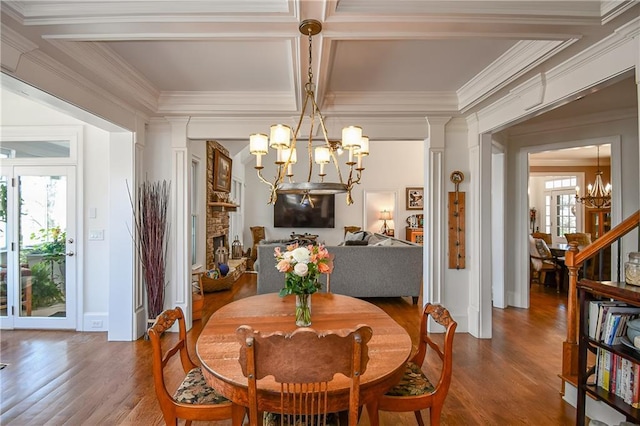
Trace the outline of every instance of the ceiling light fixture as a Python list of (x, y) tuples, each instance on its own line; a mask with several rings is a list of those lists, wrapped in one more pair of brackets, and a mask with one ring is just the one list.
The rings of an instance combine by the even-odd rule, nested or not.
[(611, 206), (611, 187), (610, 182), (603, 186), (602, 177), (602, 172), (599, 165), (599, 146), (597, 146), (597, 170), (594, 184), (588, 184), (586, 196), (580, 197), (579, 188), (580, 187), (576, 186), (576, 194), (575, 198), (577, 202), (584, 204), (588, 208), (607, 208)]
[[(347, 206), (353, 203), (351, 192), (354, 185), (359, 183), (364, 169), (361, 158), (369, 154), (369, 138), (362, 135), (362, 127), (352, 126), (342, 128), (342, 141), (329, 140), (323, 116), (315, 100), (312, 66), (312, 37), (322, 31), (322, 24), (316, 20), (305, 20), (299, 26), (300, 33), (308, 36), (309, 55), (308, 62), (308, 80), (304, 87), (305, 97), (297, 125), (292, 134), (291, 127), (281, 124), (271, 125), (270, 136), (260, 133), (250, 134), (250, 153), (256, 156), (256, 170), (261, 181), (270, 187), (269, 204), (275, 204), (278, 194), (301, 194), (310, 201), (309, 195), (347, 193)], [(296, 145), (305, 116), (307, 111), (310, 125), (307, 144), (308, 154), (308, 172), (306, 181), (294, 182), (293, 166), (297, 163)], [(268, 154), (268, 146), (276, 150), (277, 175), (272, 183), (262, 176), (262, 156)], [(348, 175), (345, 182), (335, 153), (340, 154), (346, 149), (349, 154), (346, 163), (348, 167)], [(337, 181), (325, 182), (326, 171), (325, 166), (332, 163), (336, 166)], [(317, 128), (318, 123), (323, 136), (323, 144), (313, 147), (313, 136)], [(314, 157), (316, 163), (319, 167), (319, 181), (312, 181)]]

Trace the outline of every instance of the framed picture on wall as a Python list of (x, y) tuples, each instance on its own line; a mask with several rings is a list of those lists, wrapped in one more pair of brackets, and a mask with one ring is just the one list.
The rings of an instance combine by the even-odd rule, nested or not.
[(230, 192), (231, 184), (231, 176), (232, 160), (218, 149), (214, 149), (213, 176), (213, 191)]
[(419, 187), (406, 187), (406, 210), (422, 210), (424, 207), (424, 193), (423, 188)]

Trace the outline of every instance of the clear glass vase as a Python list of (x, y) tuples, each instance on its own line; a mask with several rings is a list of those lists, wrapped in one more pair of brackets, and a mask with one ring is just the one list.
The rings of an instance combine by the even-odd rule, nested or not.
[(300, 295), (296, 295), (296, 326), (301, 327), (307, 327), (311, 325), (311, 294), (302, 294)]

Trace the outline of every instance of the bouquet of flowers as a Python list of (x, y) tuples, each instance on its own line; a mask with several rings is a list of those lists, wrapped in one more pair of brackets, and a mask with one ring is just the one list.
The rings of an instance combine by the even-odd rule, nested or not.
[(315, 245), (299, 246), (297, 243), (286, 247), (286, 251), (282, 251), (279, 246), (275, 248), (274, 254), (277, 270), (286, 274), (285, 285), (279, 292), (280, 297), (293, 294), (296, 295), (305, 295), (312, 294), (319, 290), (321, 286), (318, 280), (321, 274), (330, 274), (333, 270), (333, 259), (324, 245)]

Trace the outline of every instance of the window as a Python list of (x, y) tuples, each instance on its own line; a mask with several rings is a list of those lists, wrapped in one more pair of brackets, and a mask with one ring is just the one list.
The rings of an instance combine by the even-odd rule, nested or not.
[(575, 193), (575, 187), (577, 183), (577, 176), (553, 177), (545, 181), (545, 201), (544, 232), (552, 234), (554, 241), (559, 240), (564, 240), (564, 234), (577, 232), (578, 226), (578, 217), (576, 216)]

